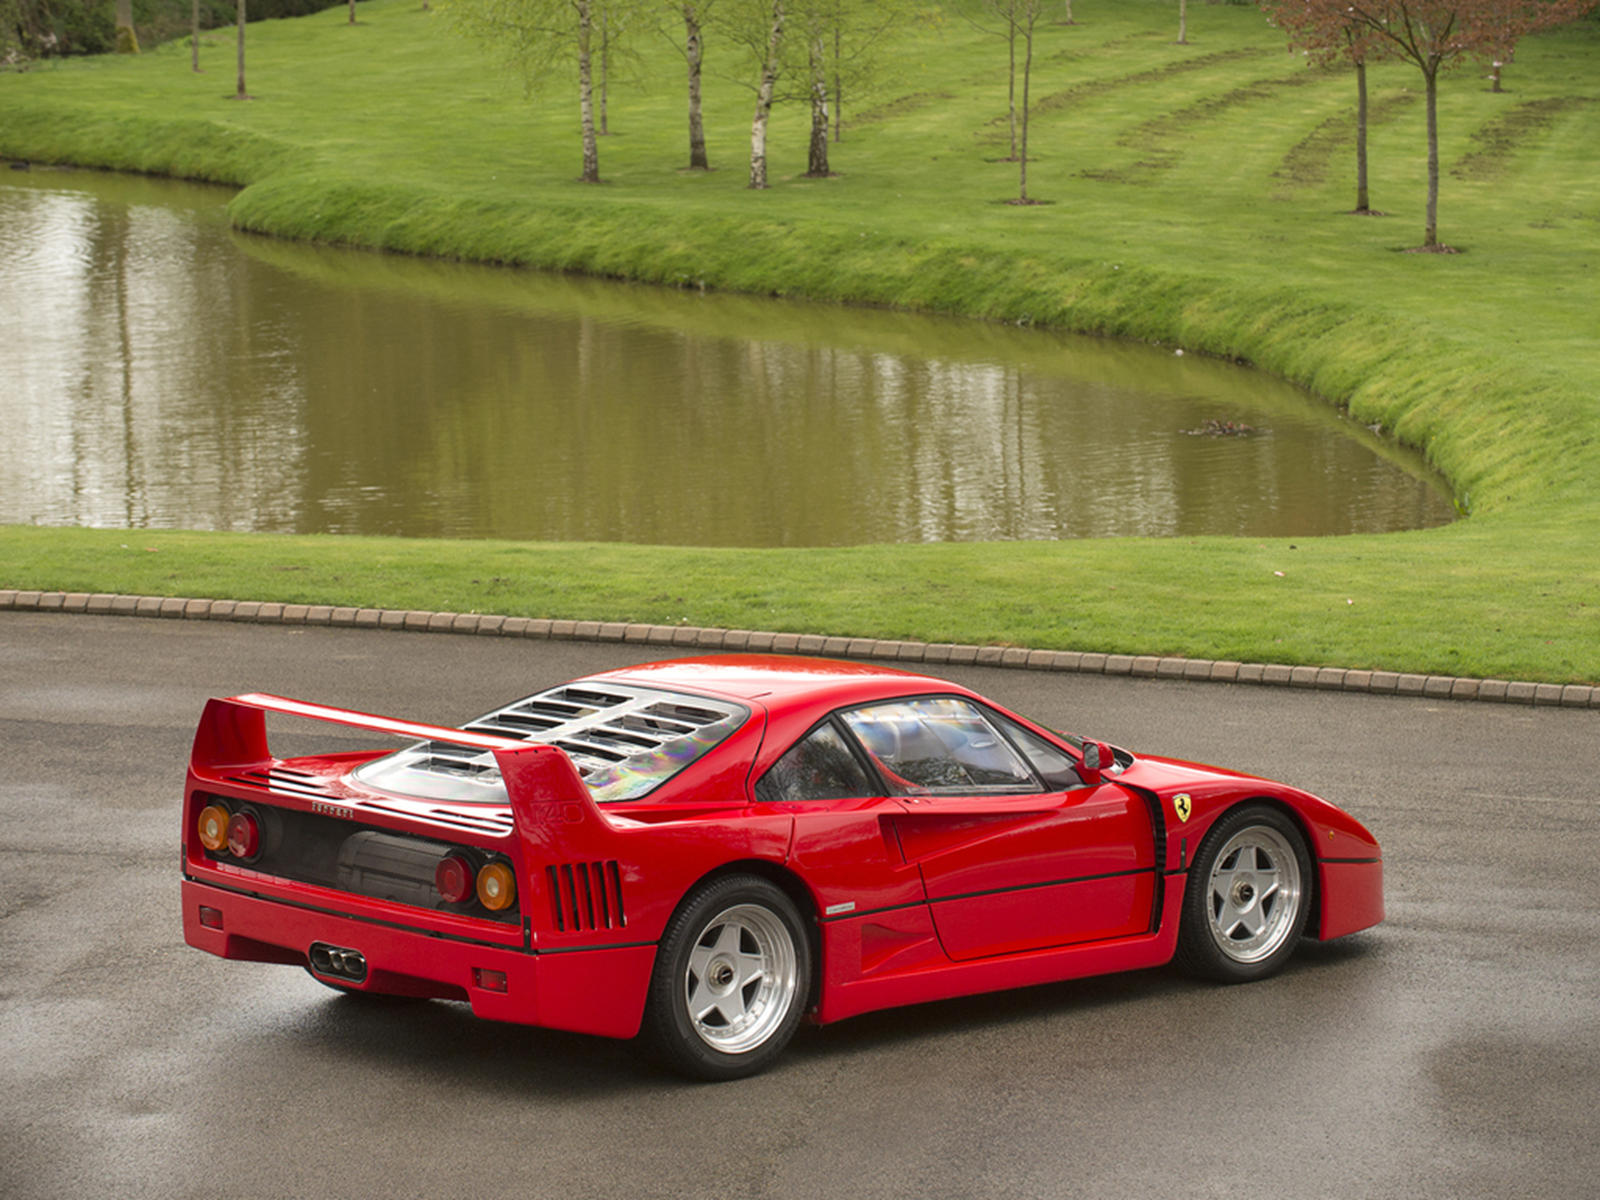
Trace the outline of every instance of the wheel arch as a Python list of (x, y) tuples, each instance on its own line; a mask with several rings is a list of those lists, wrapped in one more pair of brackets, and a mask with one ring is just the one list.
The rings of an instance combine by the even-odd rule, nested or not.
[(810, 952), (810, 978), (808, 982), (807, 1011), (818, 1004), (822, 970), (823, 949), (817, 901), (808, 886), (794, 871), (783, 864), (760, 858), (749, 858), (729, 861), (705, 872), (685, 889), (673, 911), (674, 918), (696, 893), (723, 878), (735, 875), (751, 875), (763, 879), (777, 887), (793, 902), (802, 918)]
[(1190, 877), (1185, 884), (1185, 892), (1195, 884), (1194, 860), (1198, 858), (1200, 847), (1215, 827), (1231, 813), (1248, 806), (1257, 806), (1273, 810), (1288, 819), (1300, 836), (1310, 866), (1304, 886), (1307, 893), (1308, 916), (1303, 936), (1319, 940), (1323, 914), (1323, 889), (1319, 878), (1317, 844), (1306, 816), (1298, 807), (1284, 797), (1267, 794), (1247, 795), (1218, 806), (1211, 811), (1195, 845), (1195, 852), (1187, 865)]

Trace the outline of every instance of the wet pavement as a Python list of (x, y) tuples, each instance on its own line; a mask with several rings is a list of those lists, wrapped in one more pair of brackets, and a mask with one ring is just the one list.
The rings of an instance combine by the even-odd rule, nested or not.
[[(1374, 931), (1302, 951), (1285, 975), (1261, 984), (1218, 989), (1161, 969), (876, 1014), (801, 1033), (773, 1072), (731, 1085), (691, 1085), (659, 1071), (624, 1044), (477, 1021), (458, 1003), (384, 1004), (333, 995), (295, 968), (222, 962), (183, 945), (178, 908), (178, 807), (189, 740), (205, 697), (255, 689), (449, 725), (568, 676), (651, 656), (647, 647), (3, 612), (0, 632), (0, 1195), (7, 1197), (441, 1196), (628, 1197), (1570, 1197), (1593, 1194), (1600, 1164), (1600, 718), (1592, 712), (982, 669), (943, 672), (1043, 721), (1131, 746), (1280, 777), (1344, 805), (1384, 842), (1389, 919)], [(313, 733), (299, 750), (334, 744)]]

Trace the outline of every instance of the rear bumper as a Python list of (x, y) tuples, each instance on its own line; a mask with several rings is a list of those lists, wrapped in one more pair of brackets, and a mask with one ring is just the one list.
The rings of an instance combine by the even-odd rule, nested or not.
[[(181, 884), (184, 937), (187, 944), (226, 959), (307, 965), (311, 946), (317, 943), (358, 951), (368, 965), (365, 979), (357, 985), (335, 976), (318, 976), (351, 990), (469, 1001), (475, 1015), (488, 1019), (622, 1038), (633, 1037), (639, 1030), (655, 952), (653, 944), (540, 953), (536, 951), (477, 943), (244, 894), (187, 879)], [(202, 923), (201, 907), (212, 911)]]

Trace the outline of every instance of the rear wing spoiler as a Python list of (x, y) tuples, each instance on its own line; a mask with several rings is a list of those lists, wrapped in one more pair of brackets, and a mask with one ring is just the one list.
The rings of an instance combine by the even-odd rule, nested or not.
[(207, 700), (191, 751), (191, 769), (204, 772), (258, 765), (272, 760), (266, 733), (266, 713), (275, 713), (411, 739), (449, 743), (492, 752), (502, 773), (518, 838), (549, 850), (559, 843), (567, 854), (603, 854), (621, 830), (603, 814), (569, 757), (561, 748), (504, 737), (395, 719), (259, 693), (248, 693), (229, 698)]

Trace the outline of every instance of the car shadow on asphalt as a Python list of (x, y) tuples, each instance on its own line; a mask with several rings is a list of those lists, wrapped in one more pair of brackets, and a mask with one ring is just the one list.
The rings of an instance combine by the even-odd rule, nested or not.
[[(569, 1100), (675, 1087), (699, 1087), (657, 1064), (643, 1044), (488, 1021), (474, 1017), (466, 1003), (394, 999), (351, 994), (309, 1001), (297, 1028), (308, 1052), (383, 1069), (425, 1069), (446, 1075), (475, 1094)], [(997, 1035), (1032, 1024), (1044, 1031), (1063, 1021), (1076, 1030), (1123, 1024), (1142, 1028), (1157, 1011), (1227, 1002), (1227, 998), (1284, 982), (1294, 986), (1354, 966), (1374, 948), (1370, 939), (1358, 936), (1330, 943), (1306, 942), (1277, 980), (1235, 988), (1196, 981), (1168, 967), (1002, 991), (866, 1014), (826, 1027), (804, 1025), (773, 1072), (845, 1064), (850, 1058), (943, 1048), (949, 1038)]]
[(948, 1038), (1002, 1033), (1032, 1024), (1042, 1031), (1064, 1022), (1076, 1036), (1101, 1034), (1120, 1023), (1130, 1032), (1148, 1029), (1154, 1014), (1228, 1009), (1238, 998), (1271, 996), (1258, 989), (1319, 987), (1346, 970), (1361, 970), (1362, 960), (1376, 961), (1377, 939), (1356, 935), (1325, 943), (1306, 941), (1279, 974), (1261, 982), (1232, 986), (1195, 979), (1172, 966), (1045, 984), (870, 1013), (832, 1025), (803, 1027), (786, 1053), (797, 1058), (839, 1057), (925, 1042), (931, 1052)]

